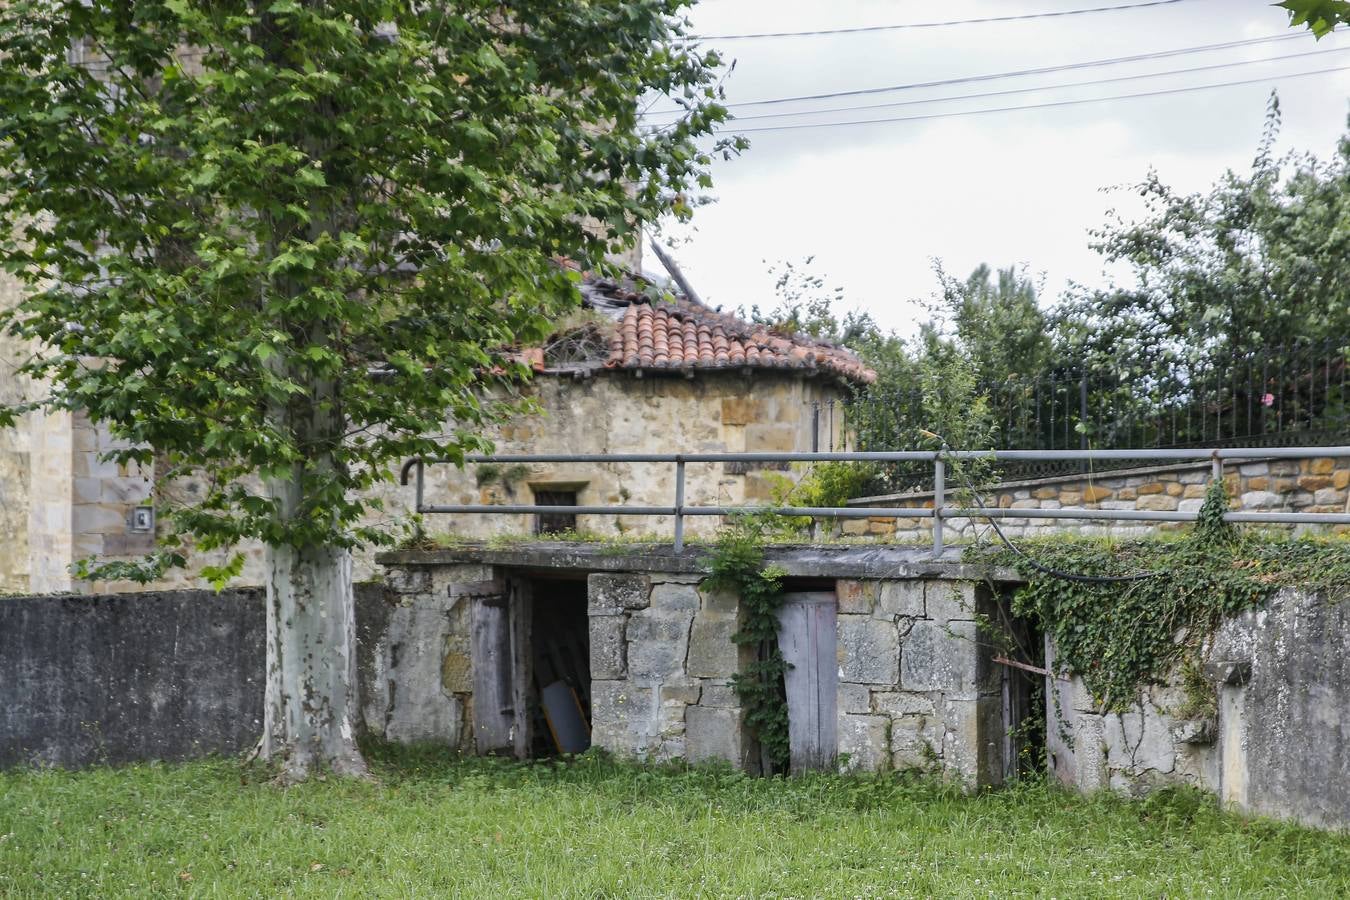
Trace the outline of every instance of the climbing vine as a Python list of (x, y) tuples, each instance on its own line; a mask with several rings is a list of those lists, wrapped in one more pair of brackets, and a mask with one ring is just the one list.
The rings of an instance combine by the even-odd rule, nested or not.
[(742, 613), (740, 627), (733, 635), (734, 642), (755, 650), (754, 658), (733, 679), (733, 686), (743, 706), (747, 726), (759, 742), (763, 756), (772, 771), (785, 771), (789, 760), (788, 713), (783, 679), (788, 666), (778, 646), (778, 613), (783, 601), (782, 570), (765, 564), (763, 546), (767, 531), (777, 526), (769, 516), (739, 516), (719, 534), (710, 562), (710, 588), (736, 593)]
[[(1176, 664), (1197, 659), (1203, 642), (1225, 618), (1262, 605), (1281, 587), (1294, 586), (1321, 592), (1329, 599), (1340, 599), (1350, 592), (1350, 541), (1333, 537), (1297, 539), (1242, 530), (1222, 518), (1229, 499), (1220, 480), (1212, 483), (1194, 529), (1183, 536), (1122, 541), (1057, 539), (1021, 543), (1026, 556), (1007, 549), (972, 548), (969, 555), (991, 563), (1012, 566), (1027, 580), (1013, 598), (1013, 613), (1031, 618), (1055, 643), (1058, 665), (1080, 676), (1102, 708), (1119, 712), (1134, 702), (1142, 688), (1163, 678)], [(1044, 573), (1044, 568), (1090, 576), (1133, 577), (1129, 580), (1098, 583), (1069, 580)]]

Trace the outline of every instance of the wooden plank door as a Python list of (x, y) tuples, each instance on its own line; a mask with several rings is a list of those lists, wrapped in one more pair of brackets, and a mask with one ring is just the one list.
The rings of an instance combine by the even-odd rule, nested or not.
[(528, 755), (529, 737), (527, 724), (529, 672), (529, 620), (528, 583), (512, 580), (505, 595), (473, 597), (471, 655), (473, 670), (473, 719), (476, 752), (481, 755), (513, 755), (521, 759)]
[(779, 647), (789, 668), (784, 677), (788, 705), (791, 772), (834, 769), (837, 750), (837, 724), (836, 719), (838, 680), (837, 641), (837, 601), (834, 593), (826, 592), (786, 593), (779, 615)]

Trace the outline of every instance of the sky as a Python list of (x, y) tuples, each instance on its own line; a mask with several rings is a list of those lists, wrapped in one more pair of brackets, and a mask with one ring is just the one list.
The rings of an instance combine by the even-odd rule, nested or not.
[[(1331, 157), (1350, 113), (1350, 70), (1290, 78), (1281, 75), (1350, 66), (1350, 34), (1342, 30), (1318, 42), (1307, 32), (1288, 28), (1286, 13), (1262, 0), (1177, 0), (1130, 9), (1022, 20), (821, 36), (706, 41), (736, 63), (725, 79), (727, 104), (978, 76), (1274, 36), (1290, 39), (1126, 63), (899, 92), (770, 105), (731, 106), (738, 119), (725, 127), (752, 140), (749, 151), (713, 166), (712, 202), (698, 209), (689, 225), (663, 223), (661, 236), (704, 301), (729, 308), (775, 304), (771, 265), (814, 257), (808, 269), (844, 291), (842, 308), (867, 310), (886, 328), (913, 334), (937, 285), (933, 261), (962, 276), (982, 262), (998, 267), (1021, 265), (1042, 282), (1041, 305), (1052, 305), (1070, 283), (1097, 286), (1129, 278), (1124, 270), (1108, 271), (1088, 242), (1112, 210), (1132, 219), (1143, 209), (1128, 189), (1155, 168), (1164, 182), (1184, 191), (1204, 191), (1228, 170), (1248, 170), (1260, 139), (1270, 90), (1278, 87), (1283, 121), (1278, 148)], [(689, 14), (697, 34), (710, 36), (873, 26), (1074, 10), (1139, 3), (1145, 0), (831, 0), (701, 0)], [(766, 126), (919, 115), (1120, 95), (1250, 79), (1256, 83), (1167, 95), (904, 122), (752, 132)], [(778, 118), (746, 118), (798, 111), (1024, 89), (1047, 89), (1004, 96)], [(1239, 62), (1243, 65), (1089, 86), (1063, 87), (1068, 83)], [(653, 122), (669, 121), (670, 101), (658, 97), (651, 105)], [(661, 264), (647, 251), (643, 266), (659, 273)]]

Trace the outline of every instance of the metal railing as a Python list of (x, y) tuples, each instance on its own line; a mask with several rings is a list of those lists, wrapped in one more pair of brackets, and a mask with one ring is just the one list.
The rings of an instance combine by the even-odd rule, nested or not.
[[(813, 518), (864, 518), (931, 519), (933, 555), (943, 552), (943, 520), (966, 518), (1087, 519), (1115, 521), (1194, 522), (1199, 512), (1107, 509), (1017, 509), (947, 506), (946, 472), (947, 461), (989, 459), (1000, 461), (1081, 461), (1091, 463), (1114, 461), (1210, 461), (1213, 479), (1222, 479), (1224, 464), (1233, 461), (1323, 457), (1350, 458), (1350, 446), (1097, 450), (1040, 450), (844, 452), (725, 452), (677, 454), (563, 454), (469, 455), (465, 464), (589, 463), (632, 463), (673, 464), (675, 468), (674, 498), (671, 506), (632, 506), (612, 505), (550, 506), (519, 504), (425, 504), (426, 465), (455, 464), (448, 460), (411, 459), (403, 465), (399, 479), (405, 487), (414, 474), (418, 514), (526, 514), (674, 516), (674, 551), (683, 551), (686, 516), (725, 516), (760, 513)], [(929, 462), (933, 464), (933, 507), (690, 506), (685, 504), (686, 466), (691, 463), (785, 463), (852, 462)], [(1333, 525), (1350, 524), (1350, 513), (1259, 512), (1231, 511), (1224, 516), (1230, 522)]]
[[(1226, 358), (1220, 354), (1126, 375), (1070, 363), (1034, 376), (1011, 376), (977, 384), (975, 393), (984, 400), (995, 446), (1028, 449), (1119, 449), (1337, 445), (1350, 441), (1350, 344), (1343, 338), (1273, 347), (1258, 353)], [(933, 418), (927, 413), (922, 389), (870, 390), (849, 401), (847, 414), (862, 440), (889, 440), (896, 434), (917, 434), (917, 426)], [(1008, 478), (1061, 474), (1072, 467), (1038, 460), (1000, 466), (1001, 473)], [(892, 477), (891, 491), (905, 490), (925, 479), (900, 470)]]

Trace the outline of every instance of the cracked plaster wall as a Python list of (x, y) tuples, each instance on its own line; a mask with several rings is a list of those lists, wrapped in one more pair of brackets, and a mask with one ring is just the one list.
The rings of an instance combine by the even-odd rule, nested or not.
[(1086, 791), (1104, 788), (1138, 794), (1169, 784), (1184, 783), (1206, 788), (1237, 809), (1323, 827), (1350, 827), (1350, 604), (1334, 604), (1311, 592), (1289, 589), (1279, 592), (1267, 607), (1228, 620), (1206, 645), (1204, 670), (1215, 686), (1214, 714), (1183, 719), (1176, 711), (1186, 709), (1187, 694), (1176, 675), (1145, 692), (1134, 711), (1102, 715), (1078, 677), (1056, 679), (1048, 704), (1047, 733), (1052, 769), (1062, 782)]

